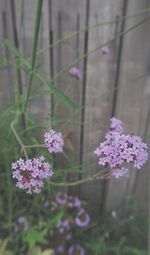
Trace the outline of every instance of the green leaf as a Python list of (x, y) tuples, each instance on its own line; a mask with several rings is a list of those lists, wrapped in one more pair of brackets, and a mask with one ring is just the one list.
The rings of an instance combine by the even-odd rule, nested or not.
[(34, 246), (29, 249), (31, 250), (29, 250), (27, 255), (54, 255), (54, 251), (51, 249), (47, 249), (43, 251), (42, 252), (41, 248), (37, 246)]
[(45, 235), (47, 234), (47, 230), (38, 230), (34, 228), (31, 228), (27, 233), (25, 237), (25, 240), (28, 244), (30, 248), (31, 247), (37, 243), (40, 242), (40, 243), (44, 243), (46, 242)]
[(57, 225), (62, 218), (64, 214), (64, 211), (61, 211), (59, 212), (51, 219), (50, 224), (52, 226), (57, 226)]
[(6, 238), (5, 240), (3, 240), (0, 244), (0, 255), (4, 255), (4, 252), (6, 248), (8, 241)]
[(42, 255), (54, 255), (54, 251), (51, 249), (46, 249), (48, 250), (44, 250), (41, 254)]
[(7, 249), (4, 253), (4, 255), (13, 255), (12, 251), (8, 250)]
[(41, 255), (41, 248), (37, 246), (32, 246), (29, 250), (27, 254), (28, 255)]
[[(50, 92), (57, 96), (63, 102), (70, 107), (74, 109), (77, 109), (77, 107), (73, 101), (71, 100), (66, 96), (50, 82), (48, 78), (39, 70), (35, 70), (34, 73), (41, 81), (47, 85), (50, 90)], [(26, 60), (15, 46), (7, 39), (5, 39), (5, 44), (10, 51), (18, 58), (19, 58), (20, 62), (25, 66), (26, 66), (29, 71), (31, 71), (31, 64)]]

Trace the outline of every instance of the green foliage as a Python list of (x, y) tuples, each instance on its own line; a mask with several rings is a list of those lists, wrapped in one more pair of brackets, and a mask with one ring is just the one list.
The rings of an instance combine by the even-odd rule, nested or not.
[[(74, 102), (73, 102), (59, 90), (53, 84), (53, 82), (50, 82), (44, 73), (39, 70), (36, 69), (33, 71), (35, 76), (37, 76), (40, 80), (41, 81), (48, 86), (50, 93), (52, 93), (57, 96), (60, 100), (67, 105), (72, 108), (77, 109), (77, 108)], [(21, 54), (17, 48), (8, 40), (5, 40), (5, 44), (12, 53), (19, 59), (20, 63), (26, 67), (30, 74), (31, 70), (31, 66), (30, 62), (25, 59)]]
[(24, 239), (27, 243), (29, 246), (30, 247), (34, 246), (35, 244), (40, 243), (44, 244), (46, 241), (45, 237), (47, 233), (47, 230), (46, 229), (42, 230), (42, 231), (35, 228), (30, 228), (26, 235), (25, 235)]
[(43, 251), (42, 251), (40, 247), (36, 246), (34, 246), (30, 249), (29, 250), (27, 255), (54, 255), (54, 251), (51, 249), (47, 249)]
[(118, 218), (113, 218), (109, 215), (104, 217), (97, 225), (97, 227), (93, 228), (90, 233), (90, 238), (87, 238), (86, 242), (86, 246), (88, 250), (89, 250), (91, 254), (100, 255), (148, 255), (148, 244), (147, 235), (148, 231), (147, 222), (147, 215), (143, 212), (142, 214), (139, 210), (139, 207), (134, 208), (134, 210), (129, 207), (130, 215), (126, 218), (120, 218), (118, 215)]
[[(55, 172), (54, 181), (66, 182), (71, 173), (80, 174), (86, 171), (87, 167), (92, 166), (93, 161), (89, 160), (79, 165), (75, 161), (75, 149), (70, 140), (68, 133), (64, 134), (65, 147), (65, 151), (62, 157), (66, 167), (62, 168), (62, 163), (57, 163), (57, 157), (50, 156), (48, 152), (38, 145), (42, 132), (49, 124), (58, 127), (63, 124), (63, 128), (69, 125), (84, 125), (81, 122), (74, 119), (75, 114), (79, 114), (84, 106), (78, 108), (74, 102), (55, 86), (55, 82), (59, 76), (67, 70), (66, 67), (58, 73), (53, 78), (49, 78), (43, 71), (40, 66), (36, 66), (35, 59), (38, 54), (37, 49), (39, 27), (41, 16), (41, 4), (36, 18), (32, 49), (31, 60), (25, 58), (21, 52), (7, 39), (4, 41), (7, 48), (16, 58), (16, 63), (2, 58), (2, 68), (8, 65), (16, 69), (16, 73), (23, 70), (27, 71), (29, 83), (24, 85), (25, 93), (19, 95), (10, 105), (10, 102), (0, 114), (0, 140), (1, 144), (0, 157), (0, 178), (1, 182), (0, 189), (0, 233), (2, 241), (0, 243), (0, 255), (53, 255), (56, 242), (56, 231), (59, 221), (63, 218), (65, 211), (64, 207), (58, 212), (53, 213), (50, 208), (44, 208), (44, 201), (52, 202), (53, 196), (56, 190), (47, 182), (41, 194), (36, 196), (28, 196), (24, 193), (16, 189), (14, 181), (12, 180), (11, 163), (20, 157), (24, 157), (23, 150), (25, 147), (29, 157), (35, 155), (44, 155), (47, 161), (53, 163), (55, 167)], [(134, 199), (130, 201), (130, 215), (133, 214), (133, 218), (128, 217), (124, 218), (114, 219), (109, 215), (99, 221), (96, 218), (96, 222), (84, 231), (79, 230), (75, 230), (74, 237), (75, 238), (72, 242), (81, 243), (87, 250), (87, 255), (147, 255), (147, 223), (145, 215), (137, 214), (138, 203)], [(45, 95), (51, 96), (52, 94), (65, 105), (73, 112), (72, 119), (60, 119), (56, 116), (48, 115), (44, 123), (38, 123), (25, 106), (28, 102), (32, 103), (34, 99), (40, 98)], [(16, 231), (17, 219), (22, 216), (26, 217), (29, 223), (29, 228), (26, 232), (21, 225)], [(40, 90), (35, 87), (34, 90), (35, 94), (31, 96), (30, 91), (31, 85), (35, 80), (43, 84)], [(115, 37), (118, 38), (141, 24), (140, 23)], [(76, 63), (88, 56), (83, 55), (72, 62)], [(89, 54), (99, 51), (101, 44), (97, 49), (93, 49)], [(62, 39), (52, 45), (54, 46), (64, 41)], [(67, 40), (73, 37), (71, 35), (67, 35)], [(78, 34), (82, 31), (76, 31), (74, 35)], [(43, 85), (47, 87), (47, 91), (43, 89)], [(11, 129), (13, 122), (15, 131)], [(22, 117), (26, 120), (23, 124)], [(58, 110), (55, 104), (55, 112)], [(88, 27), (82, 30), (87, 31)], [(113, 37), (108, 43), (114, 40)], [(18, 79), (16, 74), (16, 84)], [(45, 51), (41, 48), (40, 52)], [(50, 44), (48, 48), (53, 47)]]

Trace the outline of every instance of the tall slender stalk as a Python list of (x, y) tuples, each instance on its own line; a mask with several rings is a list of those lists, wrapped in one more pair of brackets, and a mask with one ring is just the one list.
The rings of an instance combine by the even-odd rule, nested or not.
[(33, 78), (35, 63), (36, 57), (36, 53), (38, 42), (38, 40), (40, 25), (42, 10), (42, 8), (43, 0), (38, 0), (37, 3), (36, 11), (35, 24), (33, 40), (32, 47), (31, 65), (31, 69), (30, 71), (28, 85), (26, 99), (25, 97), (24, 111), (26, 110), (28, 102), (31, 89)]

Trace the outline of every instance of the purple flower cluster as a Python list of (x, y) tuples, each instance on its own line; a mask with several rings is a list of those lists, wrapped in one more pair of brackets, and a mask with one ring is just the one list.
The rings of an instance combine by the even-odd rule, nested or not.
[(81, 72), (79, 68), (77, 67), (73, 67), (69, 69), (69, 74), (73, 77), (74, 77), (79, 80), (81, 79)]
[(110, 129), (108, 133), (106, 133), (104, 142), (100, 143), (99, 147), (96, 149), (94, 153), (99, 157), (99, 165), (108, 166), (112, 169), (112, 175), (113, 175), (117, 178), (126, 175), (128, 171), (128, 168), (124, 167), (124, 164), (129, 163), (133, 164), (134, 168), (140, 169), (147, 160), (148, 158), (148, 151), (147, 153), (148, 148), (146, 144), (143, 142), (141, 138), (135, 135), (130, 134), (128, 135), (122, 134), (123, 132), (122, 122), (114, 117), (111, 120)]
[(64, 144), (63, 137), (62, 139), (62, 134), (60, 133), (58, 133), (52, 129), (50, 130), (44, 134), (44, 138), (45, 146), (51, 154), (52, 152), (57, 153), (62, 152)]
[(43, 180), (52, 176), (53, 175), (53, 171), (52, 170), (51, 165), (43, 161), (45, 160), (43, 156), (39, 156), (41, 157), (25, 160), (20, 158), (19, 160), (14, 163), (12, 163), (13, 174), (13, 178), (17, 179), (17, 181), (16, 186), (20, 188), (26, 190), (26, 192), (30, 194), (35, 193), (39, 193), (41, 190), (44, 184)]

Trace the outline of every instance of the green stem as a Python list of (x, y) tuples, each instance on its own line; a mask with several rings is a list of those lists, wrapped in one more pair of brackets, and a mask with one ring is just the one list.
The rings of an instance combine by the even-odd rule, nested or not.
[(32, 51), (31, 64), (31, 68), (29, 76), (29, 80), (28, 84), (27, 93), (24, 106), (24, 111), (25, 111), (27, 106), (30, 93), (33, 79), (34, 70), (36, 57), (36, 53), (38, 42), (39, 31), (41, 18), (42, 8), (43, 0), (38, 0), (37, 3), (36, 13), (35, 24), (33, 40), (32, 47)]
[(6, 166), (7, 176), (7, 193), (8, 197), (7, 204), (8, 221), (9, 235), (10, 237), (12, 234), (12, 218), (13, 212), (12, 214), (13, 208), (13, 198), (12, 185), (11, 180), (12, 180), (10, 171), (10, 167), (7, 156), (6, 155), (8, 154), (4, 154), (4, 158)]
[[(116, 19), (114, 20), (103, 22), (99, 23), (101, 24), (95, 24), (90, 26), (84, 27), (86, 28), (81, 29), (78, 31), (76, 31), (61, 39), (56, 41), (52, 44), (51, 44), (47, 47), (42, 49), (37, 52), (37, 55), (39, 55), (49, 49), (61, 43), (63, 43), (69, 40), (75, 36), (80, 34), (81, 33), (88, 31), (86, 30), (91, 30), (91, 29), (106, 25), (112, 24), (116, 23)], [(150, 12), (150, 8), (147, 8), (143, 10), (142, 11), (131, 15), (120, 17), (119, 16), (118, 21), (127, 20), (127, 19), (137, 17), (145, 14)]]
[[(15, 124), (16, 119), (14, 119), (11, 124), (11, 128), (16, 138), (16, 139), (20, 145), (23, 152), (27, 160), (28, 158), (27, 153), (23, 144), (14, 126)], [(16, 118), (18, 117), (17, 115)]]
[(45, 147), (44, 144), (36, 144), (32, 145), (23, 145), (23, 147), (28, 149), (29, 148), (38, 148), (43, 147), (41, 148)]
[(116, 36), (105, 43), (102, 44), (96, 48), (90, 51), (85, 54), (81, 55), (80, 57), (75, 59), (74, 61), (59, 72), (57, 73), (51, 81), (51, 83), (53, 83), (64, 73), (68, 71), (68, 69), (76, 64), (77, 64), (86, 57), (87, 57), (92, 54), (96, 52), (101, 48), (111, 43), (116, 39), (122, 36), (123, 36), (129, 32), (136, 28), (140, 25), (144, 23), (150, 19), (150, 16), (144, 19), (140, 22), (138, 23), (126, 30), (117, 34)]
[(81, 180), (80, 180), (73, 182), (66, 182), (58, 183), (50, 181), (49, 183), (54, 186), (75, 186), (91, 181), (95, 180), (96, 178), (105, 173), (105, 171), (109, 168), (105, 168), (105, 169), (99, 172), (94, 175), (88, 177)]

